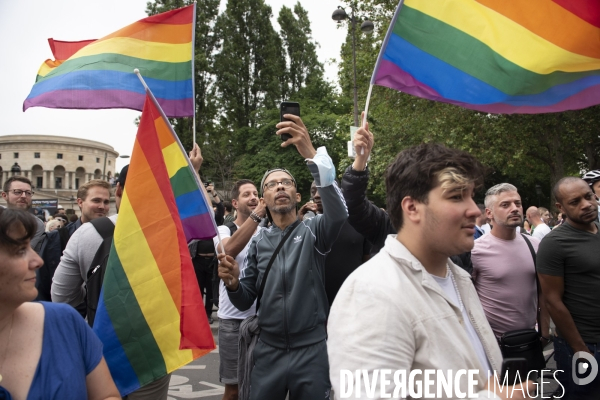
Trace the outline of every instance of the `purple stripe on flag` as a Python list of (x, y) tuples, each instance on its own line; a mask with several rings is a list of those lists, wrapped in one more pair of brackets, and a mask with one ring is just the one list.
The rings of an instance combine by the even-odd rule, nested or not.
[(382, 59), (373, 82), (375, 84), (388, 87), (400, 91), (431, 100), (446, 101), (436, 90), (415, 79), (412, 75), (403, 70), (392, 62), (384, 59)]
[(501, 114), (519, 113), (524, 114), (531, 114), (553, 112), (557, 112), (587, 108), (597, 104), (600, 97), (600, 85), (591, 86), (557, 103), (545, 106), (517, 106), (504, 103), (481, 104), (477, 105), (463, 102), (450, 100), (442, 96), (435, 90), (429, 86), (417, 80), (411, 75), (388, 60), (382, 59), (373, 81), (377, 85), (384, 86), (416, 96), (431, 100), (449, 103), (466, 108), (488, 113)]
[[(100, 109), (125, 108), (142, 111), (144, 103), (146, 97), (145, 93), (138, 93), (121, 90), (58, 90), (44, 93), (31, 99), (26, 99), (23, 105), (23, 112), (30, 107), (36, 106), (50, 108), (75, 109)], [(193, 116), (193, 106), (192, 99), (167, 100), (158, 98), (157, 100), (167, 116), (172, 117), (186, 117)]]
[(215, 232), (214, 223), (212, 220), (210, 213), (202, 213), (204, 214), (195, 215), (181, 220), (186, 239), (188, 243), (192, 240), (196, 239), (201, 240), (207, 240), (211, 239), (215, 236)]

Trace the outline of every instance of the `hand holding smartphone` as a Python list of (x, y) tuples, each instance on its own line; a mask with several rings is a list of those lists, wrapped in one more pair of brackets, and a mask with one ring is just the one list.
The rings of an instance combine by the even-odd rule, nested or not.
[[(280, 105), (280, 122), (286, 121), (290, 120), (283, 117), (286, 114), (290, 114), (300, 116), (300, 107), (299, 103), (295, 102), (284, 101)], [(292, 137), (291, 135), (287, 134), (281, 134), (280, 136), (282, 141), (286, 141)]]

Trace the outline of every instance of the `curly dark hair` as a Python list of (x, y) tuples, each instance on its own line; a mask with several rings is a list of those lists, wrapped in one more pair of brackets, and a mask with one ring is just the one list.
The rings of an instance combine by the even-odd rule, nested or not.
[(440, 175), (444, 172), (452, 182), (462, 185), (473, 183), (477, 189), (483, 185), (484, 167), (475, 157), (461, 150), (449, 148), (437, 143), (425, 143), (405, 149), (398, 154), (396, 158), (388, 167), (386, 171), (387, 209), (392, 223), (396, 230), (400, 231), (403, 225), (403, 216), (401, 206), (402, 200), (408, 196), (422, 203), (427, 203), (429, 193), (440, 181)]
[[(26, 211), (16, 209), (0, 208), (0, 247), (13, 247), (21, 245), (27, 241), (32, 239), (37, 230), (37, 224), (33, 215)], [(24, 227), (26, 233), (23, 237), (15, 239), (9, 235), (9, 231), (16, 225), (20, 225)]]

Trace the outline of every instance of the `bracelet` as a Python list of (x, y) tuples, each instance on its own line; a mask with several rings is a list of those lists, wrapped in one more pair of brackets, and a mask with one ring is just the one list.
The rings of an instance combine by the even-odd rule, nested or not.
[(259, 223), (261, 222), (261, 219), (256, 213), (252, 212), (251, 213), (249, 216), (254, 222)]

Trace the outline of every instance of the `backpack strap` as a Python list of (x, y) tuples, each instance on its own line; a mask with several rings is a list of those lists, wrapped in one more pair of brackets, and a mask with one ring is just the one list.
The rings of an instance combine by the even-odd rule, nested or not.
[(88, 279), (94, 273), (96, 267), (99, 266), (106, 253), (110, 251), (110, 247), (112, 243), (112, 238), (114, 233), (115, 225), (108, 217), (102, 217), (94, 219), (90, 222), (101, 236), (103, 241), (98, 249), (92, 262), (88, 269), (87, 276)]
[(230, 235), (233, 236), (233, 235), (237, 230), (238, 228), (236, 224), (232, 221), (225, 223), (224, 225), (228, 227), (230, 231)]
[(273, 254), (265, 271), (257, 297), (256, 308), (256, 312), (257, 314), (260, 306), (260, 300), (264, 291), (264, 287), (270, 270), (273, 263), (283, 245), (300, 222), (299, 220), (296, 220), (290, 227), (288, 231), (279, 243)]

